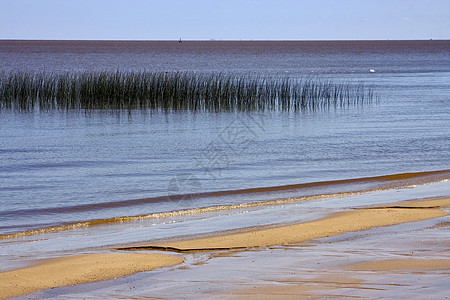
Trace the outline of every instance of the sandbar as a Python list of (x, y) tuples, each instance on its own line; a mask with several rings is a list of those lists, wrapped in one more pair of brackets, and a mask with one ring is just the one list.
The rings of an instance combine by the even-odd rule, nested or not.
[(172, 266), (183, 262), (183, 257), (160, 254), (134, 253), (119, 254), (111, 253), (102, 253), (98, 254), (90, 254), (71, 256), (44, 260), (42, 263), (28, 267), (0, 273), (0, 298), (8, 298), (28, 294), (36, 291), (58, 287), (105, 280), (131, 275), (138, 272), (149, 271), (158, 268)]
[(255, 227), (249, 228), (242, 232), (234, 232), (204, 237), (174, 241), (170, 241), (147, 245), (138, 246), (133, 248), (152, 248), (165, 250), (184, 251), (193, 251), (222, 249), (233, 249), (259, 247), (276, 245), (291, 244), (302, 242), (313, 239), (333, 236), (349, 232), (360, 231), (383, 226), (389, 226), (409, 222), (421, 221), (445, 216), (449, 214), (441, 209), (450, 206), (450, 198), (444, 198), (425, 201), (408, 201), (385, 206), (380, 206), (357, 208), (353, 210), (335, 213), (327, 217), (307, 222), (270, 228), (261, 228)]

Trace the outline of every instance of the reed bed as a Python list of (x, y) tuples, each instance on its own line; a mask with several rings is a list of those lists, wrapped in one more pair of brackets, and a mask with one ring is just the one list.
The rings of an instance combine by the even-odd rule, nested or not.
[(66, 73), (61, 74), (20, 72), (0, 74), (0, 109), (28, 111), (38, 110), (91, 110), (95, 109), (110, 110), (154, 110), (175, 111), (180, 110), (217, 112), (222, 111), (250, 111), (281, 110), (285, 111), (310, 110), (357, 105), (371, 102), (374, 98), (372, 90), (361, 84), (355, 85), (320, 80), (316, 78), (302, 79), (280, 78), (272, 78), (260, 76), (226, 75), (221, 73), (203, 74), (176, 72), (100, 72)]

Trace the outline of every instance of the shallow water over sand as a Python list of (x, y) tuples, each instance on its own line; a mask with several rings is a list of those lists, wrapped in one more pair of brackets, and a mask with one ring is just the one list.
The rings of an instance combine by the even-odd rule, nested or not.
[[(69, 227), (60, 231), (56, 229), (42, 232), (36, 232), (27, 236), (19, 236), (2, 240), (2, 246), (0, 250), (1, 271), (23, 265), (38, 258), (47, 258), (73, 254), (86, 251), (114, 248), (124, 245), (145, 244), (144, 241), (155, 241), (188, 236), (203, 235), (210, 233), (255, 226), (276, 225), (304, 222), (324, 217), (335, 212), (351, 210), (355, 208), (374, 205), (382, 205), (414, 199), (441, 197), (449, 197), (450, 181), (446, 179), (435, 181), (420, 181), (415, 179), (411, 181), (389, 182), (382, 184), (378, 182), (362, 185), (360, 189), (354, 187), (351, 192), (314, 196), (263, 202), (257, 205), (239, 205), (212, 207), (202, 210), (196, 210), (164, 215), (156, 217), (140, 218), (133, 220), (85, 226)], [(313, 188), (313, 191), (322, 191), (324, 186)], [(308, 194), (317, 195), (309, 189)]]
[[(415, 267), (411, 262), (406, 270), (405, 267), (374, 270), (353, 267), (356, 263), (407, 259), (417, 261), (448, 260), (448, 216), (437, 219), (378, 228), (309, 241), (300, 244), (255, 248), (243, 250), (194, 252), (182, 254), (186, 262), (179, 266), (137, 274), (126, 278), (44, 291), (29, 295), (35, 297), (66, 299), (84, 298), (95, 299), (107, 297), (112, 299), (153, 297), (208, 298), (231, 298), (261, 295), (268, 298), (299, 296), (330, 297), (334, 296), (389, 297), (393, 295), (401, 297), (415, 293), (418, 298), (432, 295), (436, 297), (446, 296), (448, 269), (432, 267)], [(319, 218), (334, 212), (367, 205), (380, 205), (418, 198), (448, 196), (449, 181), (406, 188), (313, 200), (294, 203), (259, 207), (253, 210), (241, 210), (231, 211), (226, 214), (203, 214), (201, 218), (174, 219), (166, 224), (153, 224), (153, 228), (142, 228), (141, 237), (136, 227), (120, 232), (91, 228), (90, 232), (100, 241), (117, 237), (120, 241), (132, 240), (131, 234), (141, 241), (148, 237), (194, 234), (193, 230), (201, 228), (207, 232), (212, 232), (219, 228), (227, 229), (255, 225), (255, 219), (265, 224), (283, 222), (303, 222), (313, 218)], [(54, 248), (55, 244), (42, 235), (42, 239), (26, 242), (27, 239), (18, 239), (19, 245), (10, 244), (11, 249), (29, 249), (43, 257), (61, 254)], [(86, 230), (84, 235), (74, 232), (70, 239), (80, 240), (84, 239), (93, 240)], [(65, 253), (96, 252), (102, 249), (66, 249)], [(60, 247), (64, 244), (64, 239), (51, 238)], [(29, 255), (26, 251), (21, 253), (22, 259)], [(84, 245), (93, 245), (92, 241)]]

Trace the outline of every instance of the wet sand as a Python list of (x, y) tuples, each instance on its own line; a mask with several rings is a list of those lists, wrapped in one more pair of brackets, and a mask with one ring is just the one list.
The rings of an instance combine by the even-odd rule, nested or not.
[[(284, 272), (274, 272), (264, 277), (262, 282), (246, 288), (231, 289), (224, 298), (239, 299), (254, 297), (261, 299), (280, 299), (305, 297), (312, 298), (375, 298), (446, 299), (448, 294), (448, 277), (450, 273), (450, 262), (449, 249), (447, 217), (436, 219), (442, 222), (429, 227), (433, 220), (381, 228), (375, 228), (366, 232), (347, 233), (338, 237), (320, 239), (303, 246), (281, 247), (270, 251), (274, 263)], [(257, 263), (264, 258), (253, 255), (252, 260)], [(220, 291), (214, 295), (224, 295)]]
[[(240, 252), (266, 246), (296, 244), (311, 240), (360, 232), (365, 230), (412, 222), (423, 221), (450, 215), (442, 209), (450, 206), (450, 197), (423, 201), (407, 201), (390, 205), (355, 208), (351, 210), (335, 213), (321, 219), (302, 223), (273, 227), (253, 227), (202, 237), (154, 243), (148, 242), (123, 248), (129, 250), (159, 250), (163, 248), (174, 251), (187, 252), (184, 256), (194, 253), (217, 249), (236, 249)], [(36, 266), (0, 273), (0, 297), (9, 297), (27, 294), (35, 291), (65, 286), (110, 279), (181, 263), (184, 258), (157, 254), (130, 253), (125, 254), (101, 254), (81, 255), (45, 261)], [(267, 286), (255, 288), (235, 290), (230, 294), (234, 297), (254, 295), (268, 298), (292, 296), (306, 296), (318, 290), (323, 291), (339, 285), (344, 286), (358, 286), (358, 279), (352, 278), (346, 279), (342, 276), (331, 272), (323, 274), (320, 280), (313, 286), (303, 287), (299, 285), (285, 287), (281, 286)], [(359, 270), (372, 270), (379, 273), (388, 266), (397, 266), (397, 269), (417, 269), (425, 270), (448, 269), (449, 260), (429, 260), (423, 259), (419, 261), (391, 261), (368, 264), (351, 261), (341, 268), (348, 271)]]
[(136, 273), (179, 264), (183, 262), (183, 258), (175, 256), (156, 254), (106, 254), (97, 254), (79, 255), (46, 260), (37, 265), (32, 266), (16, 270), (0, 273), (0, 298), (7, 298), (26, 294), (40, 290), (64, 286), (104, 280), (127, 276)]
[[(433, 259), (429, 260), (421, 259), (392, 259), (386, 260), (352, 264), (340, 270), (330, 269), (328, 273), (322, 274), (311, 279), (301, 280), (293, 278), (276, 281), (276, 284), (271, 284), (250, 288), (234, 290), (230, 291), (227, 296), (222, 298), (239, 299), (247, 299), (250, 297), (261, 299), (273, 299), (310, 298), (314, 299), (321, 298), (359, 297), (368, 298), (377, 298), (384, 292), (384, 297), (392, 292), (391, 297), (396, 298), (394, 295), (396, 289), (406, 289), (411, 283), (411, 278), (418, 279), (421, 274), (424, 278), (430, 273), (439, 273), (444, 276), (450, 275), (450, 259)], [(367, 283), (363, 273), (372, 273), (372, 282)], [(373, 278), (382, 278), (386, 281), (392, 280), (389, 284), (376, 282)], [(403, 295), (408, 294), (414, 299), (424, 299), (417, 293), (414, 297), (412, 292), (407, 292)], [(404, 281), (400, 284), (394, 275), (397, 273), (404, 277)], [(437, 300), (442, 298), (437, 295), (433, 295), (430, 290), (427, 298), (435, 296)], [(366, 290), (362, 296), (354, 291), (361, 291)], [(391, 292), (383, 285), (391, 285)], [(422, 287), (425, 291), (428, 287), (422, 282)], [(440, 291), (445, 293), (444, 288)], [(415, 278), (409, 274), (416, 275)], [(312, 273), (318, 270), (310, 271)]]
[(413, 259), (391, 259), (389, 260), (376, 261), (370, 262), (356, 263), (348, 266), (348, 270), (361, 271), (378, 271), (401, 272), (417, 272), (429, 270), (446, 270), (450, 272), (450, 259), (433, 259), (429, 260)]

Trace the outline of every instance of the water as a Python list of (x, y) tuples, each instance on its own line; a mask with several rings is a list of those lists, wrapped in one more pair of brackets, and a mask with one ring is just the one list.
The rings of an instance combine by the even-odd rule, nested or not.
[[(76, 42), (0, 41), (0, 71), (35, 71), (58, 72), (108, 70), (186, 71), (297, 77), (315, 76), (339, 82), (362, 83), (372, 86), (380, 102), (369, 105), (308, 112), (229, 113), (180, 112), (172, 113), (155, 112), (56, 111), (24, 113), (0, 111), (0, 235), (114, 217), (142, 215), (191, 208), (262, 201), (293, 196), (298, 191), (280, 190), (275, 193), (242, 193), (237, 190), (366, 177), (399, 173), (450, 170), (450, 49), (448, 41), (358, 42), (182, 42)], [(235, 190), (229, 195), (196, 197), (188, 194)], [(321, 193), (320, 188), (303, 192), (309, 194)], [(167, 198), (175, 195), (184, 195), (177, 198)]]

